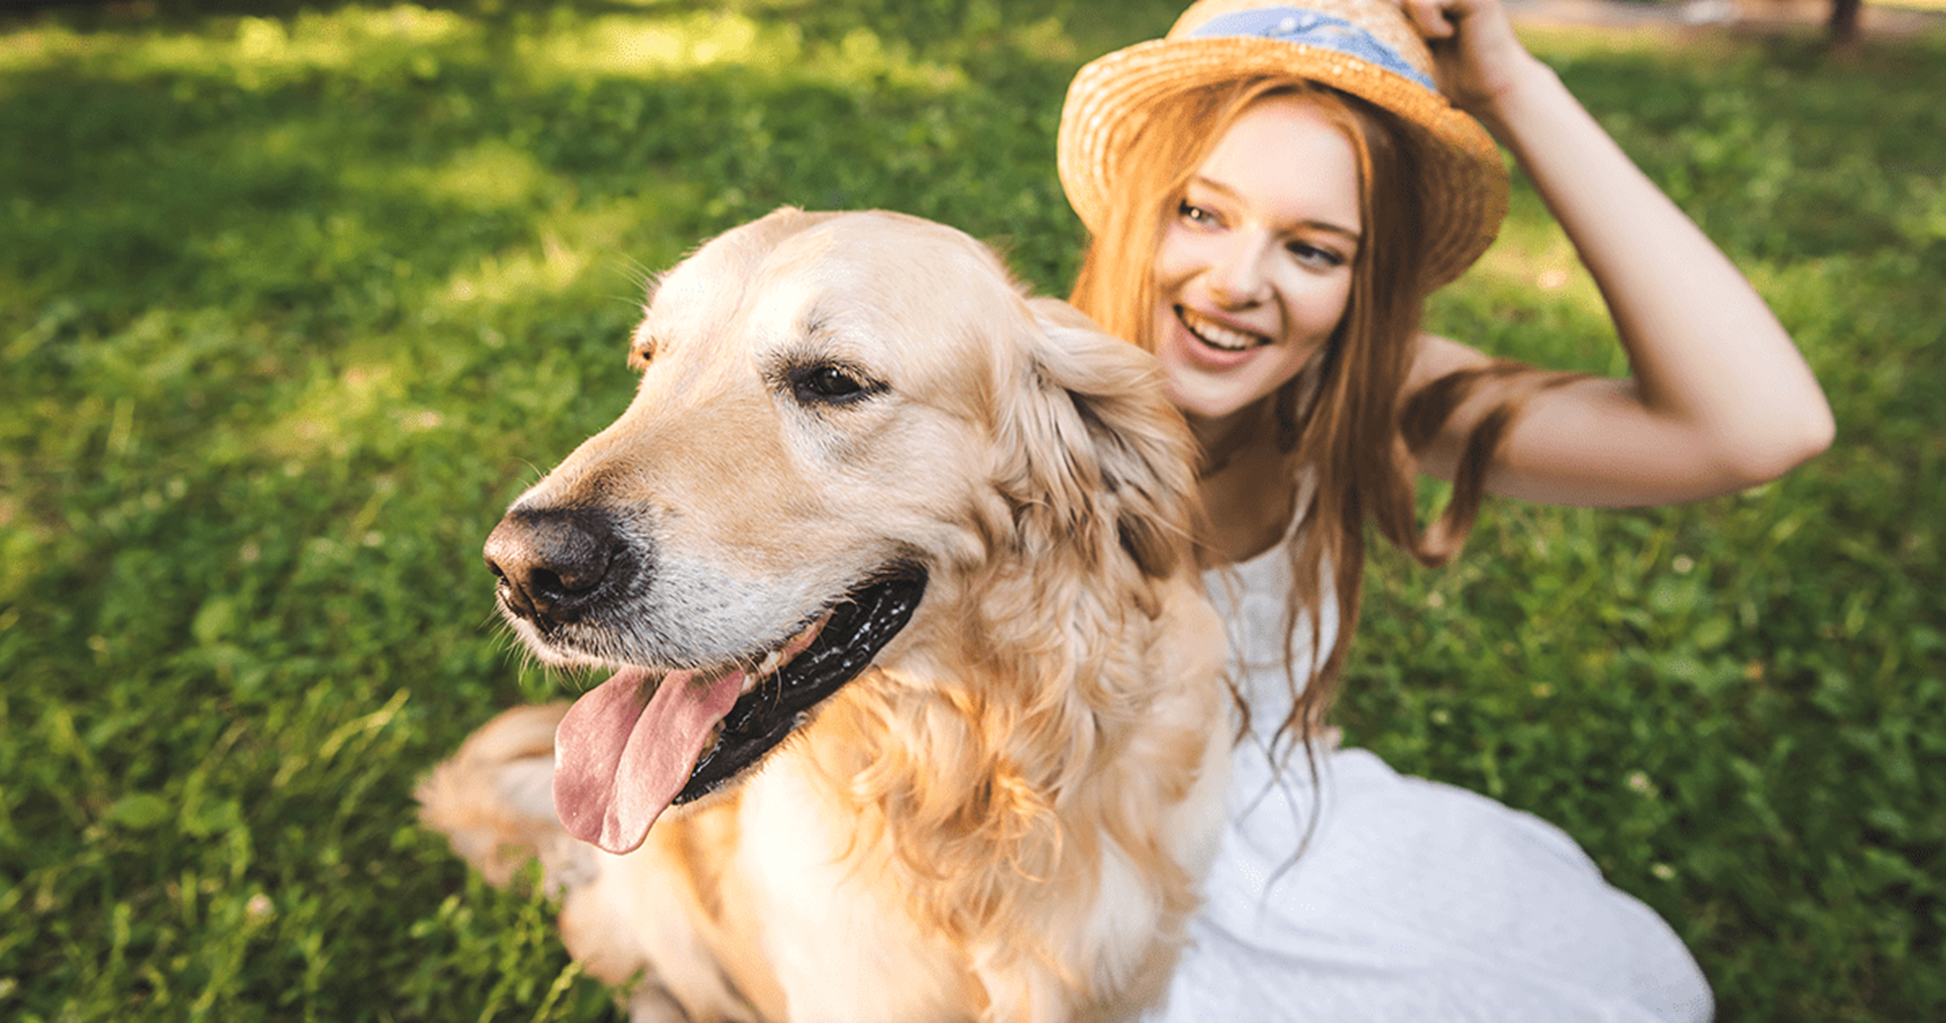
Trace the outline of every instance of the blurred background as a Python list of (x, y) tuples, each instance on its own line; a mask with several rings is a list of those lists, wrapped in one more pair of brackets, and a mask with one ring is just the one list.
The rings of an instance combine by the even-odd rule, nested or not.
[[(1036, 288), (1065, 295), (1083, 236), (1054, 177), (1054, 136), (1067, 79), (1088, 58), (1168, 29), (1177, 0), (740, 0), (472, 0), (421, 5), (138, 1), (0, 5), (0, 1018), (23, 1020), (595, 1020), (612, 1008), (560, 951), (544, 892), (488, 890), (414, 820), (413, 782), (502, 706), (576, 693), (587, 680), (538, 670), (499, 628), (478, 548), (508, 501), (629, 400), (625, 347), (645, 280), (707, 236), (780, 206), (892, 208), (945, 221), (993, 243)], [(1437, 572), (1379, 553), (1339, 723), (1402, 770), (1461, 784), (1558, 823), (1687, 939), (1717, 989), (1724, 1021), (1946, 1019), (1946, 561), (1946, 28), (1936, 0), (1842, 11), (1828, 2), (1512, 0), (1523, 34), (1637, 160), (1744, 268), (1798, 340), (1830, 393), (1841, 431), (1832, 451), (1781, 482), (1739, 496), (1670, 509), (1605, 513), (1491, 503), (1465, 557)], [(1498, 353), (1571, 369), (1623, 372), (1597, 292), (1530, 189), (1517, 178), (1513, 212), (1494, 250), (1432, 305), (1430, 326)]]

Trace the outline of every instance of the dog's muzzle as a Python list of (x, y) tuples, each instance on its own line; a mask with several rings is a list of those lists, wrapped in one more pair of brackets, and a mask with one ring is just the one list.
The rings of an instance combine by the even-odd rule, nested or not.
[(497, 578), (497, 595), (505, 610), (545, 631), (578, 620), (627, 583), (634, 573), (634, 556), (617, 535), (613, 522), (605, 513), (585, 508), (528, 509), (510, 510), (486, 540), (483, 553), (487, 565)]

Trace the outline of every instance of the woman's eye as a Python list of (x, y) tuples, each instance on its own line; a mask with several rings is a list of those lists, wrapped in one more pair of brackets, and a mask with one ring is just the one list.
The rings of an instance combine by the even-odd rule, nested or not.
[(1321, 268), (1337, 268), (1345, 265), (1347, 261), (1345, 257), (1334, 250), (1322, 248), (1302, 243), (1293, 243), (1287, 248), (1300, 263)]
[(833, 364), (825, 363), (801, 367), (791, 373), (790, 378), (794, 393), (799, 401), (808, 404), (843, 404), (862, 399), (874, 391), (874, 386), (863, 380), (852, 370)]
[(1180, 201), (1179, 205), (1178, 214), (1180, 218), (1191, 223), (1202, 225), (1213, 225), (1216, 221), (1215, 215), (1207, 209), (1193, 204), (1187, 201)]

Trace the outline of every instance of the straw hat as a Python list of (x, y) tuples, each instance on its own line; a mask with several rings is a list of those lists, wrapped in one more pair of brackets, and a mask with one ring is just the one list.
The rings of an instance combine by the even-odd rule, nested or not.
[(1392, 0), (1198, 0), (1183, 13), (1164, 39), (1146, 41), (1106, 55), (1081, 68), (1068, 90), (1058, 136), (1058, 170), (1070, 202), (1090, 231), (1100, 232), (1127, 148), (1156, 105), (1194, 89), (1265, 74), (1304, 77), (1362, 98), (1386, 110), (1427, 143), (1425, 237), (1429, 283), (1439, 285), (1458, 277), (1492, 243), (1506, 210), (1509, 177), (1495, 142), (1479, 123), (1450, 104), (1434, 85), (1432, 57), (1422, 37)]

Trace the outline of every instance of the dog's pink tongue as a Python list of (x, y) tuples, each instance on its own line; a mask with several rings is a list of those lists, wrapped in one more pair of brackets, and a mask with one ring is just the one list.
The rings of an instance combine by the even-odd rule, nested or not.
[(576, 701), (558, 726), (555, 746), (554, 803), (561, 822), (570, 835), (616, 854), (630, 852), (644, 843), (650, 826), (683, 788), (715, 724), (727, 713), (739, 694), (744, 676), (740, 670), (702, 684), (691, 672), (676, 671), (666, 674), (650, 696), (644, 693), (654, 680), (644, 671), (625, 669)]

